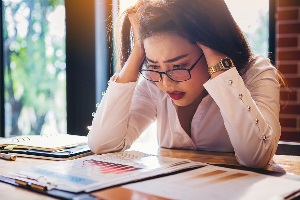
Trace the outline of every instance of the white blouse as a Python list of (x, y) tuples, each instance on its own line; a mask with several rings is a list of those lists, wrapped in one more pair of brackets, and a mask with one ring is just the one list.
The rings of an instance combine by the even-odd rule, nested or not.
[(240, 164), (252, 167), (264, 167), (271, 159), (276, 151), (281, 132), (279, 121), (279, 94), (280, 86), (278, 80), (276, 67), (272, 66), (268, 59), (256, 56), (247, 67), (247, 71), (240, 76), (237, 70), (233, 68), (206, 82), (204, 86), (208, 93), (199, 105), (191, 123), (191, 138), (182, 128), (177, 114), (176, 107), (169, 96), (163, 92), (153, 83), (143, 80), (138, 83), (134, 82), (124, 84), (115, 82), (117, 75), (113, 76), (97, 110), (88, 137), (89, 146), (94, 153), (103, 153), (128, 149), (131, 145), (151, 123), (157, 120), (157, 135), (159, 147), (226, 152), (234, 152)]

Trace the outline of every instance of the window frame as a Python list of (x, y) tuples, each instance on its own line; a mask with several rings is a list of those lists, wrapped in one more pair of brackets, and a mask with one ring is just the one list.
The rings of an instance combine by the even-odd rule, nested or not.
[(4, 137), (5, 135), (5, 112), (4, 107), (5, 103), (4, 88), (4, 48), (4, 44), (3, 25), (3, 17), (4, 13), (3, 6), (3, 1), (1, 1), (0, 8), (1, 12), (0, 13), (0, 137)]
[(277, 67), (276, 62), (276, 16), (277, 0), (269, 0), (269, 42), (268, 56), (272, 64), (276, 67)]
[[(107, 41), (106, 37), (109, 33), (112, 39), (112, 33), (108, 31), (108, 25), (112, 23), (112, 18), (110, 17), (112, 13), (112, 0), (85, 0), (83, 5), (83, 0), (65, 0), (66, 16), (66, 55), (67, 107), (67, 134), (87, 135), (88, 131), (87, 127), (91, 125), (93, 117), (92, 118), (92, 113), (96, 111), (96, 103), (100, 101), (103, 93), (106, 89), (108, 80), (111, 75), (112, 62), (110, 59), (112, 56), (112, 41)], [(101, 18), (96, 20), (96, 13), (99, 17), (99, 6), (103, 5), (103, 4), (107, 6), (101, 11), (105, 11), (105, 15), (100, 16)], [(103, 34), (107, 33), (103, 38)], [(98, 51), (102, 48), (102, 52)], [(99, 74), (100, 72), (104, 74)]]

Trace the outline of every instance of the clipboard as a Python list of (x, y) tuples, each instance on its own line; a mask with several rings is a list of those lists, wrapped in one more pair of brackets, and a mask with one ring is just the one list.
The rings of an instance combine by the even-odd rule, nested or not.
[(0, 175), (0, 181), (14, 186), (23, 188), (29, 190), (33, 192), (41, 193), (42, 194), (56, 198), (63, 199), (67, 199), (86, 200), (96, 200), (97, 198), (92, 195), (88, 193), (75, 193), (64, 191), (59, 190), (55, 189), (48, 190), (47, 185), (40, 183), (30, 183), (3, 176), (4, 175)]

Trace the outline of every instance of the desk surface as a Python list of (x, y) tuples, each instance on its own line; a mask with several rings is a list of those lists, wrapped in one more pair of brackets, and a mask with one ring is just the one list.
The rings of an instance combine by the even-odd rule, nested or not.
[[(204, 162), (210, 164), (224, 165), (233, 166), (237, 166), (241, 167), (237, 161), (233, 153), (224, 153), (212, 152), (200, 151), (165, 149), (160, 148), (156, 153), (162, 156), (178, 158), (184, 158), (189, 159), (193, 161), (197, 161)], [(266, 172), (277, 173), (275, 172), (286, 173), (290, 173), (300, 175), (300, 156), (275, 155), (271, 164), (266, 168)], [(148, 199), (151, 197), (151, 199), (163, 199), (159, 197), (150, 196), (146, 194), (134, 191), (129, 190), (121, 187), (118, 187), (91, 193), (101, 199), (116, 199), (121, 196), (124, 199)], [(42, 198), (47, 200), (48, 199), (54, 199), (47, 196), (32, 192), (0, 182), (0, 195), (2, 199), (38, 199)], [(20, 169), (26, 167), (42, 164), (49, 162), (56, 162), (54, 161), (44, 160), (24, 158), (18, 157), (16, 161), (12, 161), (0, 160), (0, 174), (6, 174), (8, 171)]]

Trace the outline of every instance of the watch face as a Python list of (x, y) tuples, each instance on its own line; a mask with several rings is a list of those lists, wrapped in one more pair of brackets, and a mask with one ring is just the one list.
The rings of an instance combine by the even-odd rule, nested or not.
[(231, 59), (227, 58), (223, 59), (222, 58), (221, 62), (224, 68), (231, 68), (232, 67), (232, 63)]

